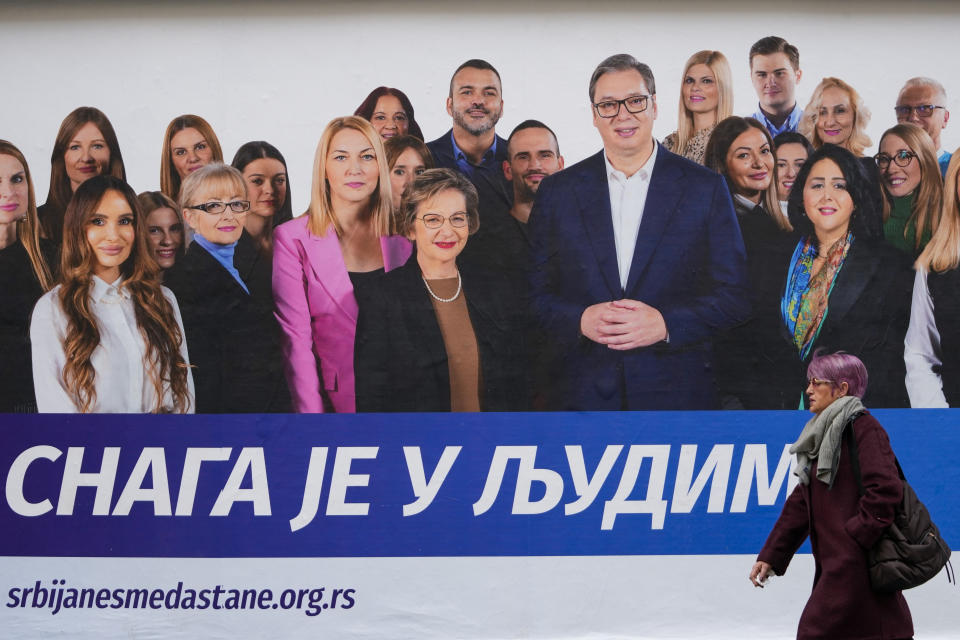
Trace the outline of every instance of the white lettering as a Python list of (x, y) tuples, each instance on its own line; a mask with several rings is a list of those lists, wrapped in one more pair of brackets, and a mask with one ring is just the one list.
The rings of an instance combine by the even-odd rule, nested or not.
[(72, 515), (78, 486), (97, 487), (92, 515), (108, 515), (116, 476), (120, 451), (120, 447), (104, 447), (100, 472), (81, 473), (84, 447), (69, 447), (67, 454), (56, 515)]
[(346, 492), (349, 487), (358, 486), (368, 486), (370, 474), (350, 474), (350, 467), (354, 459), (375, 459), (378, 453), (379, 447), (342, 447), (337, 449), (332, 474), (330, 492), (328, 498), (326, 515), (349, 515), (366, 516), (369, 511), (369, 503), (346, 503)]
[(192, 447), (187, 449), (184, 464), (177, 501), (175, 516), (192, 516), (200, 469), (203, 462), (221, 462), (229, 460), (232, 448), (210, 448)]
[[(611, 530), (618, 514), (640, 514), (647, 513), (651, 515), (651, 529), (657, 530), (663, 529), (667, 503), (663, 498), (663, 494), (670, 449), (670, 445), (632, 445), (629, 450), (620, 484), (613, 498), (605, 502), (601, 526), (601, 530)], [(651, 459), (651, 468), (646, 495), (643, 500), (628, 500), (635, 486), (644, 457)]]
[[(225, 486), (219, 495), (210, 513), (211, 516), (227, 516), (235, 502), (252, 502), (254, 516), (271, 516), (271, 510), (263, 449), (259, 447), (243, 447)], [(251, 477), (251, 489), (241, 489), (241, 485), (249, 469)]]
[(48, 445), (38, 445), (29, 448), (19, 454), (10, 467), (6, 482), (5, 490), (7, 502), (13, 512), (23, 517), (34, 517), (42, 515), (48, 512), (53, 508), (50, 500), (46, 498), (39, 502), (31, 503), (24, 496), (23, 489), (27, 469), (35, 461), (41, 459), (56, 461), (62, 454), (61, 450)]
[(328, 447), (312, 447), (300, 511), (294, 519), (290, 520), (291, 531), (296, 531), (304, 527), (314, 519), (318, 510), (323, 484), (323, 479), (328, 451)]
[(403, 513), (404, 517), (415, 515), (421, 513), (432, 503), (458, 456), (462, 448), (461, 446), (446, 446), (428, 482), (426, 478), (420, 447), (403, 447), (404, 453), (414, 495), (417, 499), (412, 503), (403, 505)]
[[(112, 516), (128, 516), (134, 502), (138, 501), (153, 502), (155, 516), (171, 516), (171, 506), (168, 477), (163, 448), (155, 447), (145, 447), (142, 452), (113, 510)], [(150, 472), (152, 488), (143, 488), (143, 484), (148, 472)]]
[(582, 512), (593, 503), (621, 452), (624, 445), (608, 445), (605, 450), (598, 465), (592, 477), (588, 481), (582, 446), (565, 446), (575, 492), (578, 497), (576, 501), (565, 505), (565, 515), (572, 515)]
[(787, 479), (787, 494), (796, 486), (797, 480), (793, 472), (796, 465), (796, 458), (789, 452), (790, 444), (784, 446), (775, 472), (769, 483), (767, 481), (769, 469), (767, 459), (767, 444), (747, 444), (745, 448), (730, 509), (731, 514), (745, 512), (750, 495), (754, 477), (756, 477), (757, 489), (757, 503), (761, 506), (774, 505), (785, 479)]
[(684, 444), (681, 449), (671, 508), (671, 513), (690, 513), (708, 481), (713, 478), (709, 497), (707, 513), (723, 513), (734, 448), (733, 444), (720, 444), (713, 446), (694, 482), (692, 479), (698, 445), (690, 445)]

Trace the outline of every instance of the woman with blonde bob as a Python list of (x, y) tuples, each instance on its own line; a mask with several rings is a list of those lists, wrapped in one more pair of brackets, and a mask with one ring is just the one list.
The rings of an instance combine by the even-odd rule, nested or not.
[(31, 369), (31, 353), (29, 337), (30, 316), (35, 303), (53, 284), (52, 270), (57, 252), (51, 242), (41, 238), (32, 179), (26, 160), (17, 147), (4, 140), (0, 140), (0, 377), (4, 382), (0, 387), (0, 413), (19, 413), (36, 411), (36, 406)]
[(874, 157), (886, 196), (883, 203), (884, 235), (889, 243), (912, 256), (919, 255), (939, 225), (943, 195), (943, 181), (937, 160), (936, 151), (928, 134), (920, 127), (911, 123), (902, 123), (888, 129), (881, 138), (878, 152)]
[(40, 412), (67, 413), (184, 413), (193, 411), (194, 393), (182, 323), (176, 298), (160, 282), (159, 268), (148, 250), (144, 219), (134, 192), (125, 182), (111, 176), (99, 175), (79, 185), (65, 213), (63, 249), (61, 259), (61, 284), (44, 295), (34, 308), (30, 329), (34, 383)]
[(358, 309), (354, 289), (363, 282), (402, 265), (412, 252), (409, 240), (391, 234), (392, 197), (386, 156), (380, 136), (369, 122), (355, 115), (332, 119), (322, 134), (315, 155), (310, 205), (305, 215), (277, 227), (274, 238), (273, 285), (276, 314), (281, 326), (285, 368), (295, 410), (299, 412), (355, 412), (354, 349)]
[(161, 168), (160, 183), (161, 191), (174, 201), (178, 201), (181, 184), (188, 174), (212, 162), (224, 162), (220, 143), (210, 124), (200, 116), (186, 114), (177, 117), (172, 120), (165, 131), (161, 155)]
[(911, 407), (932, 408), (960, 407), (960, 294), (960, 211), (960, 149), (952, 157), (946, 172), (939, 226), (915, 263), (916, 272), (913, 291), (910, 322), (905, 341), (906, 386), (909, 394)]
[(731, 73), (726, 57), (719, 51), (704, 50), (694, 54), (687, 60), (681, 79), (682, 84), (679, 102), (678, 129), (662, 141), (664, 148), (703, 165), (706, 147), (714, 127), (732, 114), (733, 100)]
[(81, 183), (96, 175), (107, 174), (126, 181), (125, 169), (116, 134), (107, 116), (95, 107), (79, 107), (70, 113), (63, 121), (56, 137), (51, 157), (51, 170), (47, 200), (37, 211), (42, 226), (41, 234), (59, 246), (62, 238), (64, 213), (73, 194)]

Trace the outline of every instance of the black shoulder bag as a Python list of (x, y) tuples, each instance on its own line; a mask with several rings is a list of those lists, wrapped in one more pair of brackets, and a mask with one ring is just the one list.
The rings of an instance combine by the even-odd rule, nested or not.
[[(918, 586), (928, 581), (946, 567), (948, 582), (956, 583), (950, 560), (951, 551), (941, 537), (938, 529), (931, 519), (928, 511), (906, 480), (899, 462), (894, 458), (903, 486), (903, 497), (894, 514), (894, 520), (874, 546), (868, 550), (868, 563), (871, 586), (875, 591), (884, 592), (900, 591)], [(857, 446), (851, 421), (843, 436), (848, 440), (851, 466), (857, 481), (860, 497), (865, 493), (861, 478)]]

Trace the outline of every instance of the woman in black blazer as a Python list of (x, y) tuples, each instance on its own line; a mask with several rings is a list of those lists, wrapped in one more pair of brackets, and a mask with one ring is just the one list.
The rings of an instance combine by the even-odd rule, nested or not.
[[(185, 219), (195, 233), (187, 252), (165, 275), (165, 283), (176, 295), (181, 311), (194, 373), (197, 413), (290, 412), (290, 398), (284, 375), (279, 338), (280, 329), (272, 313), (272, 296), (269, 286), (269, 275), (258, 274), (253, 262), (243, 258), (257, 252), (253, 239), (244, 233), (243, 220), (250, 208), (242, 175), (235, 168), (212, 162), (188, 175), (181, 188), (180, 206)], [(259, 261), (260, 268), (268, 268), (269, 261)]]
[(865, 404), (877, 407), (907, 407), (903, 353), (910, 306), (909, 285), (912, 274), (904, 255), (886, 244), (873, 223), (876, 215), (870, 183), (861, 163), (852, 153), (836, 145), (824, 145), (811, 156), (798, 175), (790, 196), (788, 207), (791, 224), (802, 236), (787, 267), (787, 274), (781, 300), (781, 328), (796, 357), (784, 367), (785, 374), (776, 383), (801, 388), (810, 359), (816, 350), (844, 351), (860, 358), (871, 373)]
[(447, 169), (426, 170), (405, 190), (397, 230), (414, 241), (417, 250), (403, 267), (355, 287), (359, 306), (355, 359), (358, 411), (372, 412), (403, 411), (505, 411), (526, 408), (527, 392), (523, 367), (523, 315), (509, 281), (502, 274), (458, 269), (457, 257), (478, 225), (478, 195), (473, 185), (462, 175)]

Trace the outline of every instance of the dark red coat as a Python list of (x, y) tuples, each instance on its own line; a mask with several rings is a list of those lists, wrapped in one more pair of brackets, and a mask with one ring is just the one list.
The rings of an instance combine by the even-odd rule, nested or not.
[(810, 485), (799, 484), (788, 498), (777, 522), (757, 559), (769, 563), (778, 575), (783, 574), (796, 551), (809, 534), (815, 563), (815, 574), (812, 592), (800, 618), (797, 639), (865, 639), (887, 640), (909, 638), (913, 635), (911, 614), (901, 593), (883, 594), (872, 590), (869, 581), (866, 553), (892, 521), (895, 507), (902, 498), (902, 485), (886, 432), (871, 414), (864, 414), (853, 422), (865, 495), (860, 499), (856, 479), (850, 466), (848, 448), (844, 438), (833, 488), (816, 479), (816, 460), (810, 472)]

